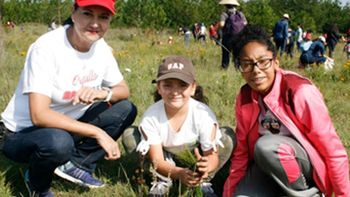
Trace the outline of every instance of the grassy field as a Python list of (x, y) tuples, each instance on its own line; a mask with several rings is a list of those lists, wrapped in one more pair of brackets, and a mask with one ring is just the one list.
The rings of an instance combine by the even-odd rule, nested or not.
[[(159, 32), (150, 30), (126, 29), (112, 29), (106, 34), (106, 39), (113, 49), (121, 70), (131, 90), (131, 99), (138, 108), (139, 113), (134, 125), (138, 124), (141, 116), (147, 107), (153, 103), (152, 94), (155, 87), (151, 82), (155, 77), (159, 62), (165, 56), (173, 54), (184, 55), (192, 59), (196, 67), (197, 80), (203, 87), (206, 95), (209, 99), (209, 104), (215, 113), (221, 125), (234, 127), (235, 122), (234, 111), (234, 99), (240, 87), (244, 82), (240, 75), (231, 64), (228, 70), (220, 69), (221, 49), (209, 41), (202, 43), (192, 41), (189, 48), (184, 47), (183, 38), (175, 33), (170, 31)], [(321, 68), (315, 67), (305, 70), (297, 69), (299, 53), (292, 59), (284, 58), (280, 59), (283, 68), (290, 69), (310, 78), (320, 89), (323, 94), (333, 121), (339, 135), (350, 154), (350, 135), (348, 131), (350, 127), (350, 101), (350, 62), (347, 63), (346, 56), (342, 51), (343, 43), (337, 45), (335, 56), (336, 64), (334, 70), (326, 72)], [(56, 195), (64, 197), (83, 196), (142, 196), (148, 188), (133, 179), (138, 175), (134, 172), (137, 167), (137, 155), (130, 155), (124, 154), (120, 160), (112, 162), (101, 161), (96, 175), (108, 184), (106, 188), (91, 190), (74, 185), (55, 177), (52, 188)], [(23, 66), (27, 49), (33, 41), (48, 30), (45, 25), (31, 24), (26, 24), (22, 28), (18, 27), (12, 30), (0, 29), (0, 112), (4, 109), (12, 95), (17, 84), (18, 77)], [(0, 155), (0, 196), (28, 196), (23, 180), (23, 173), (27, 166), (23, 164), (17, 164)], [(170, 35), (174, 37), (174, 41), (172, 45), (167, 44), (167, 39)], [(217, 178), (221, 184), (224, 180)]]

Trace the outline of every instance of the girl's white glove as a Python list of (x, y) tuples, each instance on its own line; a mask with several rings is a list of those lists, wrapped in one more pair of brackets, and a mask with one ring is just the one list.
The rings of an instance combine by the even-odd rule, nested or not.
[(142, 154), (142, 155), (146, 155), (150, 148), (150, 146), (148, 142), (144, 140), (142, 140), (138, 145), (136, 149), (136, 151)]

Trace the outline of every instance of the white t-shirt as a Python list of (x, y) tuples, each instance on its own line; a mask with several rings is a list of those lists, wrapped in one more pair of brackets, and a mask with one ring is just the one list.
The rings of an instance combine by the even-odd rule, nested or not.
[[(147, 109), (142, 118), (139, 128), (140, 132), (142, 130), (147, 137), (147, 141), (150, 145), (155, 144), (161, 144), (164, 149), (169, 152), (175, 154), (186, 149), (187, 148), (192, 149), (195, 144), (199, 142), (203, 151), (206, 151), (214, 148), (221, 138), (221, 133), (215, 115), (208, 106), (191, 98), (189, 101), (189, 108), (187, 116), (180, 130), (177, 132), (172, 129), (166, 115), (163, 100), (156, 102)], [(216, 124), (216, 135), (214, 139), (211, 138), (213, 128)]]
[(303, 40), (303, 31), (301, 27), (298, 27), (296, 32), (297, 34), (297, 42), (301, 43)]
[(107, 45), (103, 38), (94, 43), (89, 51), (85, 53), (77, 52), (71, 45), (67, 38), (66, 29), (70, 26), (64, 26), (43, 35), (36, 40), (29, 48), (24, 67), (21, 74), (16, 90), (4, 112), (1, 115), (5, 126), (10, 130), (16, 132), (33, 125), (30, 118), (28, 100), (28, 93), (39, 93), (50, 97), (52, 101), (50, 108), (56, 111), (75, 119), (79, 119), (90, 106), (81, 104), (72, 105), (72, 99), (77, 91), (83, 86), (98, 88), (105, 86), (109, 87), (117, 84), (123, 80), (123, 78), (112, 52), (112, 48)]
[(200, 30), (200, 35), (206, 35), (206, 27), (203, 25), (201, 25)]

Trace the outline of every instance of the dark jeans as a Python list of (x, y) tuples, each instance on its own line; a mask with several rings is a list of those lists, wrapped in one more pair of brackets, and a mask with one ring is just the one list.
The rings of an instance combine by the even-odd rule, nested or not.
[(227, 69), (229, 65), (230, 60), (230, 56), (232, 52), (232, 42), (233, 38), (232, 37), (228, 35), (224, 35), (222, 41), (222, 47), (221, 45), (222, 51), (222, 58), (221, 67), (225, 69)]
[[(104, 157), (105, 152), (100, 146), (95, 139), (74, 135), (62, 129), (50, 128), (42, 128), (34, 126), (15, 133), (11, 133), (6, 136), (3, 149), (4, 154), (9, 158), (17, 162), (25, 163), (29, 163), (29, 174), (32, 187), (39, 192), (49, 190), (55, 168), (65, 163), (70, 160), (77, 166), (88, 171), (93, 172), (96, 166), (96, 162)], [(92, 124), (102, 129), (114, 139), (118, 139), (126, 128), (133, 123), (137, 113), (136, 107), (129, 100), (122, 100), (109, 107), (107, 103), (103, 102), (96, 103), (91, 106), (79, 120), (80, 121)]]
[(333, 58), (333, 54), (337, 43), (337, 41), (333, 39), (329, 40), (328, 39), (327, 46), (329, 51), (328, 52), (329, 57), (332, 58)]
[(287, 40), (283, 38), (275, 38), (274, 40), (276, 47), (277, 54), (280, 49), (280, 56), (281, 58), (284, 52), (285, 52), (286, 44)]
[(300, 56), (300, 60), (302, 64), (311, 64), (315, 63), (317, 64), (324, 63), (326, 61), (326, 57), (320, 56), (314, 56), (310, 53), (306, 53), (308, 52), (304, 53)]

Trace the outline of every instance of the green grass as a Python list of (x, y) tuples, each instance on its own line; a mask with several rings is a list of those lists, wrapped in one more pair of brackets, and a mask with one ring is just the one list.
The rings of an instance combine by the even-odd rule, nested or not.
[[(151, 81), (155, 76), (159, 62), (165, 56), (173, 54), (184, 55), (192, 59), (194, 63), (199, 84), (203, 86), (206, 95), (209, 99), (209, 105), (216, 114), (221, 125), (234, 127), (235, 122), (234, 111), (234, 99), (244, 81), (231, 64), (227, 71), (220, 68), (221, 54), (221, 48), (211, 43), (196, 43), (192, 40), (189, 48), (184, 47), (183, 38), (170, 31), (159, 32), (150, 30), (128, 29), (111, 29), (106, 36), (107, 42), (111, 45), (122, 72), (131, 90), (131, 100), (137, 105), (139, 114), (134, 125), (139, 123), (141, 115), (153, 102), (152, 94), (155, 88)], [(281, 58), (282, 67), (295, 71), (310, 78), (320, 89), (323, 94), (334, 124), (340, 137), (350, 154), (350, 135), (348, 131), (350, 124), (348, 117), (350, 117), (350, 88), (349, 84), (350, 72), (350, 66), (345, 67), (346, 57), (342, 52), (343, 43), (339, 43), (335, 52), (336, 65), (334, 70), (327, 72), (320, 68), (314, 68), (310, 70), (303, 70), (297, 69), (299, 53), (293, 59)], [(69, 183), (55, 176), (52, 188), (56, 195), (62, 197), (85, 196), (142, 196), (148, 188), (137, 183), (135, 179), (138, 159), (137, 155), (123, 155), (121, 159), (113, 162), (101, 161), (96, 174), (100, 178), (109, 185), (102, 189), (89, 190)], [(22, 32), (19, 27), (11, 31), (0, 29), (0, 111), (5, 108), (15, 89), (19, 75), (24, 63), (26, 52), (29, 46), (38, 36), (47, 31), (46, 25), (30, 24), (25, 24)], [(0, 196), (28, 196), (23, 181), (23, 172), (27, 166), (23, 164), (17, 164), (0, 155)], [(169, 35), (174, 37), (174, 44), (168, 46), (167, 39)], [(225, 178), (217, 178), (219, 182), (223, 182)], [(125, 71), (130, 68), (131, 72)]]

